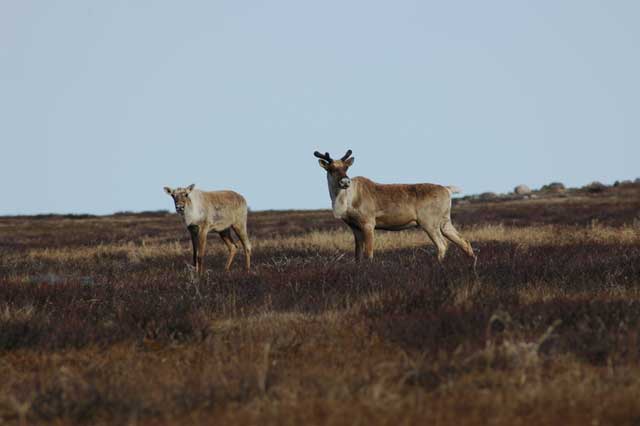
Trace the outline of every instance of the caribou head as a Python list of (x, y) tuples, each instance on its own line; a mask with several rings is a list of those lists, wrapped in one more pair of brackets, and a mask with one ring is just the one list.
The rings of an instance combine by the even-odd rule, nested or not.
[(355, 158), (351, 156), (353, 151), (349, 150), (338, 161), (331, 158), (327, 151), (324, 155), (315, 150), (314, 155), (319, 159), (318, 161), (321, 167), (327, 171), (330, 184), (335, 188), (340, 189), (347, 189), (351, 184), (351, 180), (347, 174), (347, 170), (353, 165)]
[(191, 203), (189, 196), (190, 192), (194, 189), (195, 185), (196, 184), (192, 184), (185, 188), (178, 188), (172, 189), (168, 187), (164, 187), (164, 191), (172, 197), (174, 201), (176, 212), (181, 215), (184, 215), (185, 208)]

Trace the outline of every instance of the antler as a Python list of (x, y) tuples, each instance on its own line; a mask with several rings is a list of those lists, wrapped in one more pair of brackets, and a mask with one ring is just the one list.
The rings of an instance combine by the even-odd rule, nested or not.
[(344, 161), (348, 159), (352, 154), (352, 150), (349, 149), (343, 157), (341, 157), (341, 161)]
[(330, 156), (328, 152), (324, 153), (326, 154), (321, 154), (320, 152), (316, 151), (314, 152), (314, 156), (315, 156), (330, 163), (334, 161), (333, 160)]

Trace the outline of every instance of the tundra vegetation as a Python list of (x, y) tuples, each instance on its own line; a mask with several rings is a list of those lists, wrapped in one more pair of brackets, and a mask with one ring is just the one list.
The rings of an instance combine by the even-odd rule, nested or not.
[(557, 424), (572, 425), (639, 424), (640, 408), (640, 185), (621, 185), (603, 192), (570, 192), (570, 196), (470, 203), (452, 208), (453, 220), (478, 251), (477, 276), (458, 249), (439, 265), (426, 235), (420, 229), (377, 234), (375, 263), (355, 263), (350, 254), (354, 243), (351, 231), (329, 211), (250, 212), (254, 272), (248, 274), (238, 268), (223, 273), (227, 249), (221, 241), (210, 241), (206, 273), (197, 275), (190, 264), (190, 237), (178, 215), (158, 212), (107, 216), (0, 217), (0, 422), (12, 425), (41, 424), (135, 424), (139, 425), (204, 424), (389, 424), (488, 425)]

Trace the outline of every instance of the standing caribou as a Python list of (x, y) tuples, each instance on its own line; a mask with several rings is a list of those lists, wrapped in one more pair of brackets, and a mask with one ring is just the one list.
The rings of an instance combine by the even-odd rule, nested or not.
[(338, 160), (332, 159), (328, 153), (313, 152), (322, 168), (326, 170), (329, 190), (334, 216), (342, 220), (352, 229), (355, 239), (355, 257), (357, 262), (362, 258), (363, 250), (368, 259), (373, 259), (374, 230), (378, 229), (396, 231), (416, 227), (421, 227), (437, 247), (437, 257), (440, 262), (444, 259), (449, 241), (453, 242), (475, 261), (476, 257), (470, 243), (459, 235), (450, 219), (451, 201), (451, 193), (457, 191), (453, 188), (429, 183), (415, 184), (378, 184), (364, 177), (348, 178), (347, 171), (353, 164), (355, 159), (351, 157), (352, 151), (348, 150), (344, 156)]
[(233, 191), (217, 191), (207, 192), (194, 189), (194, 183), (185, 188), (172, 189), (164, 186), (164, 191), (174, 199), (176, 212), (182, 216), (191, 236), (193, 248), (193, 263), (198, 273), (204, 272), (204, 258), (207, 235), (209, 231), (217, 231), (230, 252), (225, 267), (225, 271), (229, 270), (237, 250), (237, 246), (232, 237), (231, 230), (238, 236), (243, 246), (245, 255), (245, 267), (248, 272), (250, 268), (251, 245), (247, 233), (247, 204), (243, 196)]

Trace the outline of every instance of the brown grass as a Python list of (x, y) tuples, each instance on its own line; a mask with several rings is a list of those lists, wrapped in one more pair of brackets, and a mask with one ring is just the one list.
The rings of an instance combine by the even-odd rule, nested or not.
[(640, 191), (627, 188), (590, 196), (466, 205), (455, 208), (454, 221), (479, 251), (478, 275), (454, 246), (443, 266), (437, 264), (432, 248), (422, 232), (379, 233), (375, 263), (353, 264), (351, 234), (326, 211), (252, 213), (250, 222), (255, 254), (255, 273), (240, 272), (241, 254), (232, 273), (223, 274), (224, 249), (215, 236), (210, 237), (206, 276), (198, 279), (187, 264), (190, 254), (187, 234), (176, 216), (161, 213), (104, 217), (0, 217), (0, 422), (11, 424), (127, 424), (150, 425), (189, 424), (437, 424), (442, 425), (597, 424), (636, 425), (640, 420), (640, 209)]

